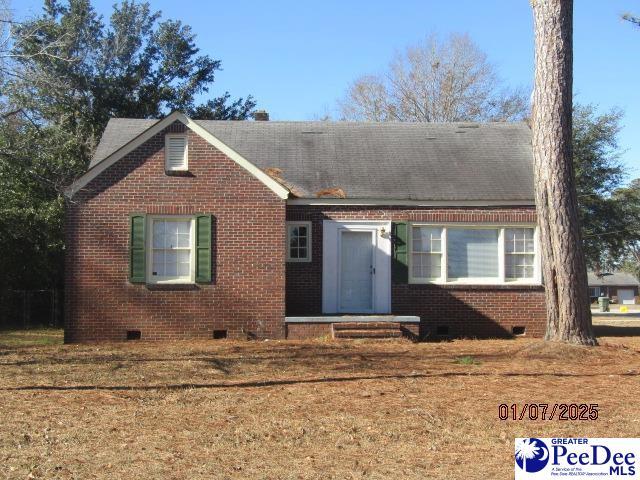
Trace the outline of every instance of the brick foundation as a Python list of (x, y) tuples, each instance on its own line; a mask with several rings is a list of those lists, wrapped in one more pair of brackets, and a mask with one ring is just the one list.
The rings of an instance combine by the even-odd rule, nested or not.
[(287, 339), (297, 340), (316, 339), (325, 337), (326, 338), (332, 338), (332, 327), (330, 323), (292, 323), (286, 325)]
[(415, 340), (420, 338), (420, 324), (403, 324), (401, 327), (403, 337)]
[(438, 327), (447, 327), (448, 333), (443, 336), (458, 337), (503, 337), (512, 335), (513, 327), (525, 327), (525, 335), (539, 337), (544, 334), (546, 318), (544, 291), (541, 287), (527, 287), (518, 289), (510, 287), (458, 287), (430, 285), (394, 285), (392, 289), (392, 308), (395, 315), (416, 315), (421, 318), (420, 333), (421, 338), (436, 338)]

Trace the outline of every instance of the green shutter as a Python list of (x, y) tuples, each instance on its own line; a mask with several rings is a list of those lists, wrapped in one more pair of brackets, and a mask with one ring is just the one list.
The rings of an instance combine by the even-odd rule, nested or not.
[(146, 280), (145, 236), (146, 216), (143, 214), (130, 215), (130, 255), (129, 278), (131, 283), (144, 283)]
[(196, 215), (196, 283), (210, 283), (212, 278), (211, 236), (212, 230), (212, 219), (211, 215)]
[(406, 222), (393, 222), (392, 225), (393, 250), (392, 255), (392, 277), (394, 283), (408, 283), (408, 226)]

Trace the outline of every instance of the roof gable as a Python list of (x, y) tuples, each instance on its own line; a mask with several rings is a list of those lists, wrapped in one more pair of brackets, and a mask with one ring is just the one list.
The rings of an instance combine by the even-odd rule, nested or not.
[[(115, 135), (111, 131), (107, 132), (111, 123), (110, 122), (96, 151), (96, 155), (105, 156), (99, 161), (92, 160), (89, 170), (66, 189), (65, 194), (70, 198), (109, 167), (176, 121), (180, 122), (204, 139), (250, 173), (281, 198), (286, 199), (289, 195), (289, 191), (283, 186), (260, 169), (181, 112), (174, 112), (161, 120), (135, 120), (127, 119), (128, 127), (139, 127), (137, 128), (130, 128), (127, 134)], [(111, 130), (115, 130), (112, 125)]]

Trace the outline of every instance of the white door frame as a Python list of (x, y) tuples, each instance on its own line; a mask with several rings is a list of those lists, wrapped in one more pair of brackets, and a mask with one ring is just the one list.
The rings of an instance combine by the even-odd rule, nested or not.
[(372, 291), (372, 310), (365, 313), (391, 313), (391, 221), (361, 221), (347, 220), (343, 221), (329, 220), (323, 220), (323, 263), (322, 286), (322, 310), (324, 314), (341, 313), (340, 302), (341, 239), (343, 231), (372, 231), (373, 255), (373, 265), (376, 273), (372, 277), (373, 286)]
[(371, 265), (375, 273), (376, 263), (376, 258), (377, 238), (378, 228), (364, 226), (360, 228), (338, 228), (338, 244), (337, 253), (338, 257), (337, 266), (337, 274), (338, 280), (337, 285), (338, 299), (337, 310), (341, 313), (373, 313), (375, 304), (376, 290), (375, 274), (371, 273), (370, 279), (371, 285), (371, 292), (370, 307), (367, 309), (360, 312), (355, 312), (343, 309), (342, 304), (342, 260), (342, 240), (344, 232), (353, 232), (368, 233), (370, 234), (371, 248)]

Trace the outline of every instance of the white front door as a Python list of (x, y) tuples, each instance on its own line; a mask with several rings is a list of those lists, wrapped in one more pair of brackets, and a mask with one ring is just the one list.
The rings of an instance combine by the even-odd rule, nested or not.
[(618, 289), (617, 293), (618, 297), (618, 303), (621, 304), (633, 304), (635, 303), (634, 292), (632, 289)]
[(351, 220), (323, 220), (322, 269), (322, 310), (323, 314), (350, 313), (364, 313), (387, 314), (391, 312), (391, 221)]
[(373, 286), (374, 264), (374, 231), (362, 231), (340, 230), (340, 250), (339, 303), (341, 312), (348, 313), (368, 313), (373, 311), (373, 300), (374, 290)]

